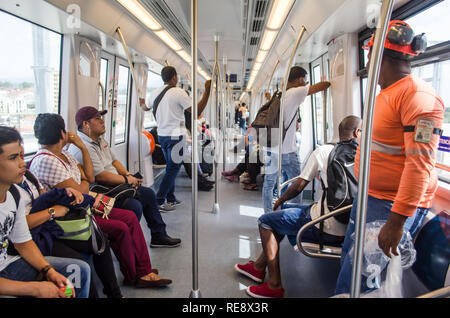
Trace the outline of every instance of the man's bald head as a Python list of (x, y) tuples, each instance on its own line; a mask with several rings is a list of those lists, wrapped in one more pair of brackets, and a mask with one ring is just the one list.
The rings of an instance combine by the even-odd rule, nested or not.
[(340, 141), (345, 141), (350, 139), (355, 138), (354, 132), (358, 129), (360, 129), (361, 121), (359, 117), (351, 115), (344, 118), (339, 125), (339, 135)]

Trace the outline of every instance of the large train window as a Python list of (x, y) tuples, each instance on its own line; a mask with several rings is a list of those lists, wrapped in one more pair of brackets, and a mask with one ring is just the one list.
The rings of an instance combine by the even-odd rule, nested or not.
[(118, 76), (117, 99), (117, 104), (115, 120), (115, 136), (114, 140), (116, 145), (126, 142), (126, 135), (128, 123), (129, 85), (130, 75), (130, 68), (119, 64), (118, 70), (119, 70)]
[[(450, 35), (447, 30), (448, 20), (450, 13), (450, 1), (431, 0), (427, 2), (421, 1), (414, 1), (396, 10), (393, 14), (392, 19), (400, 19), (406, 22), (418, 33), (425, 33), (427, 37), (428, 45), (426, 52), (411, 60), (412, 70), (413, 74), (427, 82), (434, 87), (444, 102), (445, 107), (444, 122), (443, 126), (444, 136), (450, 136), (450, 92), (448, 89), (450, 82), (450, 61), (449, 57), (450, 47)], [(440, 179), (450, 183), (450, 154), (441, 149), (437, 155), (437, 171)], [(364, 69), (367, 59), (367, 52), (361, 49), (360, 54), (360, 68), (362, 96), (362, 103), (364, 103), (365, 91), (367, 80), (367, 75)], [(360, 33), (360, 43), (361, 45), (368, 40), (372, 32), (369, 30), (365, 30)]]
[(37, 151), (39, 146), (34, 136), (33, 124), (38, 113), (58, 113), (60, 97), (60, 65), (62, 36), (59, 34), (29, 22), (0, 11), (0, 42), (2, 46), (0, 53), (0, 125), (16, 127), (23, 137), (25, 153), (31, 154)]
[[(164, 83), (162, 80), (161, 76), (151, 71), (148, 72), (147, 85), (147, 91), (146, 95), (148, 99), (152, 91), (164, 85)], [(155, 127), (157, 125), (156, 120), (154, 117), (152, 110), (151, 110), (144, 113), (144, 128), (147, 129)]]

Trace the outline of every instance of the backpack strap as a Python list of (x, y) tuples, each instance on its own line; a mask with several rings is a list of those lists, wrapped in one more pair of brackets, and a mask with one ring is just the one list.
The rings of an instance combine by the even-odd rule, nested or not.
[(16, 205), (16, 209), (18, 209), (20, 200), (20, 193), (16, 186), (14, 184), (10, 186), (9, 191), (12, 195), (15, 201)]
[(35, 186), (38, 191), (38, 193), (41, 189), (40, 185), (38, 180), (32, 172), (27, 169), (25, 173), (25, 177)]
[(168, 90), (175, 87), (174, 85), (168, 85), (156, 98), (153, 104), (153, 113), (156, 120), (156, 113), (159, 105), (162, 99)]

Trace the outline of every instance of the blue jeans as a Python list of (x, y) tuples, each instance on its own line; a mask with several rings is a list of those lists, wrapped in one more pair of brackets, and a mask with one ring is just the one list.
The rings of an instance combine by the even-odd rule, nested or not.
[[(75, 294), (77, 298), (88, 298), (89, 294), (91, 271), (89, 266), (86, 262), (76, 259), (47, 256), (45, 258), (54, 268), (57, 272), (69, 279), (75, 288)], [(0, 272), (0, 277), (11, 280), (26, 282), (35, 281), (38, 274), (38, 271), (22, 258), (21, 258), (7, 266), (4, 270)]]
[(152, 238), (158, 238), (163, 237), (167, 235), (166, 230), (166, 225), (163, 220), (160, 213), (155, 194), (153, 190), (147, 187), (139, 186), (138, 189), (138, 199), (130, 199), (122, 208), (134, 211), (139, 221), (143, 215), (151, 232)]
[(166, 198), (168, 202), (175, 202), (176, 198), (174, 193), (175, 189), (175, 180), (181, 167), (183, 160), (183, 148), (185, 143), (185, 139), (181, 136), (177, 137), (165, 136), (158, 136), (158, 140), (161, 146), (166, 162), (166, 170), (156, 197), (158, 205), (161, 205), (165, 202)]
[[(355, 199), (353, 204), (342, 251), (341, 258), (341, 269), (339, 274), (335, 291), (335, 295), (345, 293), (349, 293), (351, 288), (352, 268), (353, 261), (352, 256), (348, 254), (354, 245), (354, 241), (351, 236), (355, 231), (355, 226), (357, 203), (357, 199)], [(376, 221), (387, 221), (390, 214), (393, 203), (393, 201), (377, 199), (371, 196), (368, 196), (368, 203), (366, 223), (370, 223)], [(423, 222), (428, 212), (428, 209), (422, 208), (418, 208), (413, 216), (406, 219), (404, 226), (405, 231), (409, 231), (413, 239)], [(364, 292), (370, 289), (361, 280), (361, 292)]]
[[(264, 178), (263, 191), (264, 212), (267, 213), (272, 212), (273, 204), (273, 194), (274, 188), (277, 183), (278, 158), (278, 154), (274, 153), (267, 152), (265, 164), (265, 174)], [(282, 170), (287, 174), (288, 180), (293, 178), (299, 176), (301, 172), (300, 165), (299, 157), (297, 152), (293, 152), (286, 154), (282, 154)], [(300, 194), (290, 202), (301, 204), (301, 197)]]
[[(282, 206), (282, 210), (262, 215), (258, 220), (258, 224), (265, 229), (271, 230), (282, 236), (286, 235), (290, 243), (294, 246), (297, 244), (296, 240), (298, 231), (306, 224), (312, 221), (310, 214), (312, 205), (300, 205), (288, 204)], [(302, 241), (315, 243), (319, 243), (319, 235), (320, 231), (315, 225), (302, 234)], [(323, 233), (323, 243), (336, 245), (342, 243), (342, 239), (333, 235)]]

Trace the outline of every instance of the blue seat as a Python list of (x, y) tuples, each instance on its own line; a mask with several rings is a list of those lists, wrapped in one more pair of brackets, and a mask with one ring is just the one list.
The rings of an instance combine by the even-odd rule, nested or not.
[(426, 287), (432, 290), (436, 290), (445, 286), (445, 282), (450, 276), (449, 270), (450, 258), (450, 216), (445, 212), (441, 212), (424, 225), (418, 234), (415, 242), (415, 246), (417, 253), (417, 259), (413, 266), (413, 270)]

